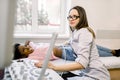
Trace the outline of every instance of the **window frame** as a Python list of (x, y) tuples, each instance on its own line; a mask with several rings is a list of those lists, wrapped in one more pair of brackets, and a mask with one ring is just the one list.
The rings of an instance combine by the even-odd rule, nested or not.
[[(70, 36), (70, 32), (67, 19), (66, 20), (66, 16), (69, 14), (67, 14), (69, 9), (70, 9), (71, 1), (69, 0), (61, 0), (62, 4), (61, 2), (62, 6), (61, 4), (61, 11), (62, 9), (61, 13), (62, 11), (61, 15), (62, 13), (61, 20), (61, 24), (60, 22), (61, 26), (65, 26), (60, 28), (63, 28), (61, 29), (60, 30), (60, 34), (59, 32), (58, 38), (68, 38)], [(50, 38), (52, 34), (52, 33), (49, 32), (47, 33), (43, 31), (40, 32), (42, 33), (38, 32), (37, 33), (37, 28), (34, 28), (33, 32), (28, 33), (30, 34), (26, 33), (22, 34), (24, 33), (14, 33), (14, 38)], [(37, 23), (37, 14), (36, 16), (37, 12), (37, 8), (38, 10), (37, 3), (38, 0), (32, 0), (33, 4), (32, 11), (32, 23), (33, 21), (32, 26), (37, 27), (38, 26)]]

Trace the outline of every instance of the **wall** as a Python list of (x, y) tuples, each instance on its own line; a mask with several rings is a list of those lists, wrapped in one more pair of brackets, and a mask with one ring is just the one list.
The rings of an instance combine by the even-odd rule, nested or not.
[(9, 65), (11, 62), (12, 56), (13, 58), (12, 51), (13, 53), (12, 46), (11, 44), (13, 43), (13, 29), (15, 16), (13, 15), (15, 15), (14, 11), (15, 13), (16, 1), (17, 0), (10, 0), (12, 1), (8, 0), (0, 0), (0, 12), (1, 10), (0, 15), (0, 40), (1, 38), (0, 43), (0, 69), (4, 68), (4, 67)]
[(92, 27), (96, 33), (97, 39), (96, 41), (98, 45), (99, 44), (109, 48), (120, 48), (120, 4), (119, 6), (120, 0), (71, 0), (72, 2), (70, 3), (72, 3), (71, 7), (76, 6), (76, 5), (83, 6), (85, 9), (87, 13), (88, 20), (90, 27)]

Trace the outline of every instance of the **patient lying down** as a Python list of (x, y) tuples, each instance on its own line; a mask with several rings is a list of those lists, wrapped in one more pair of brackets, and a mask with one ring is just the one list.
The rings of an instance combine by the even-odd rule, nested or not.
[[(16, 59), (25, 58), (29, 57), (28, 58), (36, 60), (43, 60), (44, 59), (46, 54), (49, 47), (49, 44), (45, 43), (40, 45), (39, 43), (39, 45), (34, 43), (30, 41), (26, 41), (26, 43), (24, 45), (17, 43), (14, 45), (14, 59), (13, 57), (14, 61)], [(53, 51), (50, 59), (53, 60), (58, 59), (58, 57), (56, 57), (53, 53)]]

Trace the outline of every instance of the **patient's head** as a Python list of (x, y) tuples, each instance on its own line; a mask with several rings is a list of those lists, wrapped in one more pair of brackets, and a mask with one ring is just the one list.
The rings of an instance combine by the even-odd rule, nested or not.
[(14, 44), (14, 58), (12, 59), (17, 59), (29, 57), (27, 56), (34, 51), (31, 47), (32, 46), (26, 45), (22, 45), (18, 43)]

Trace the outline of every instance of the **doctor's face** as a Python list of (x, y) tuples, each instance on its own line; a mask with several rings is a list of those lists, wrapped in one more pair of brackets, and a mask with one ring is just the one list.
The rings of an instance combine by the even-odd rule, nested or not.
[(80, 19), (80, 17), (77, 10), (76, 9), (72, 9), (69, 13), (69, 16), (67, 18), (69, 22), (69, 26), (73, 29), (75, 29), (76, 25), (79, 23)]

